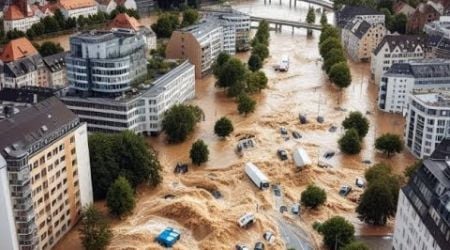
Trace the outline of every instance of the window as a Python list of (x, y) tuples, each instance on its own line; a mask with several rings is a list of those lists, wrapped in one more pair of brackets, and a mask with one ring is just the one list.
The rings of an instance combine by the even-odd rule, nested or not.
[(73, 135), (70, 139), (70, 143), (74, 143), (74, 137)]

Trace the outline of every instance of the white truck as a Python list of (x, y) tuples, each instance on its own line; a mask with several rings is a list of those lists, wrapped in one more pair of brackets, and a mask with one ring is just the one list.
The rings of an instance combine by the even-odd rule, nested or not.
[(270, 185), (269, 180), (258, 168), (257, 166), (250, 162), (249, 162), (245, 164), (245, 172), (252, 181), (257, 187), (261, 189), (265, 189), (269, 188)]
[(279, 71), (284, 72), (288, 71), (289, 69), (289, 57), (286, 55), (284, 55), (281, 60), (279, 64)]
[(304, 149), (299, 147), (300, 148), (296, 148), (293, 153), (293, 157), (295, 165), (299, 168), (302, 168), (308, 165), (312, 164), (311, 160), (307, 153)]

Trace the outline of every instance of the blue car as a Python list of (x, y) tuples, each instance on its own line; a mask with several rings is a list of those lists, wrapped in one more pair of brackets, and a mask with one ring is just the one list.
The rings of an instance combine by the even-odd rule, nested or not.
[(161, 245), (164, 247), (171, 247), (180, 239), (181, 233), (176, 230), (170, 227), (168, 227), (160, 233), (156, 238), (155, 241), (156, 241)]

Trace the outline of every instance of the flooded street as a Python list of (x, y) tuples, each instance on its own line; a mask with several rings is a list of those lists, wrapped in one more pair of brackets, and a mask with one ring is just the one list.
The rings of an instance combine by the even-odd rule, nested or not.
[[(158, 245), (152, 241), (153, 237), (168, 225), (181, 230), (182, 234), (181, 240), (173, 249), (229, 249), (239, 242), (252, 247), (256, 241), (262, 241), (262, 234), (266, 231), (274, 232), (278, 239), (267, 249), (283, 249), (284, 245), (277, 226), (275, 204), (271, 190), (259, 191), (243, 172), (243, 164), (248, 161), (255, 163), (269, 178), (272, 183), (279, 183), (283, 188), (284, 203), (288, 207), (299, 200), (301, 193), (311, 182), (327, 190), (327, 203), (317, 210), (305, 210), (300, 217), (285, 213), (283, 217), (304, 230), (310, 237), (312, 246), (319, 248), (322, 239), (312, 228), (312, 222), (321, 221), (336, 215), (344, 216), (354, 224), (358, 235), (385, 235), (393, 232), (393, 221), (385, 227), (371, 227), (360, 222), (355, 215), (356, 200), (363, 191), (357, 187), (347, 198), (339, 197), (338, 192), (341, 185), (353, 185), (356, 177), (364, 175), (365, 169), (377, 162), (386, 162), (392, 165), (396, 173), (402, 173), (403, 169), (415, 160), (407, 151), (388, 159), (374, 150), (374, 141), (377, 136), (386, 132), (402, 134), (404, 125), (403, 118), (398, 115), (380, 113), (376, 107), (377, 88), (370, 80), (369, 64), (350, 64), (353, 82), (350, 87), (341, 92), (330, 83), (321, 68), (321, 61), (317, 46), (319, 34), (316, 30), (311, 38), (306, 38), (306, 30), (296, 29), (293, 36), (289, 27), (285, 27), (281, 33), (271, 33), (270, 56), (263, 69), (269, 79), (269, 87), (260, 94), (253, 96), (258, 100), (257, 110), (246, 117), (239, 115), (234, 100), (226, 97), (224, 92), (214, 86), (215, 79), (211, 76), (197, 81), (196, 98), (191, 103), (199, 106), (205, 111), (205, 120), (200, 122), (192, 136), (184, 143), (172, 145), (167, 144), (164, 135), (148, 138), (149, 144), (158, 151), (159, 158), (164, 168), (164, 182), (154, 190), (139, 189), (136, 210), (123, 221), (113, 221), (114, 237), (110, 247), (114, 249), (158, 249)], [(370, 119), (370, 130), (364, 141), (363, 151), (357, 156), (345, 156), (339, 153), (326, 163), (333, 167), (325, 169), (317, 167), (318, 159), (327, 150), (337, 150), (337, 141), (343, 132), (340, 124), (350, 111), (360, 111)], [(289, 9), (288, 2), (281, 6), (274, 0), (272, 7), (264, 6), (264, 0), (237, 1), (235, 8), (253, 15), (294, 20), (304, 20), (309, 5), (302, 3), (295, 9)], [(190, 163), (189, 152), (192, 142), (200, 138), (208, 144), (210, 152), (209, 161), (201, 167), (190, 166), (188, 174), (183, 175), (172, 174), (177, 161)], [(213, 133), (214, 121), (225, 115), (232, 120), (236, 131), (228, 138), (223, 141)], [(292, 150), (297, 147), (304, 147), (313, 161), (313, 165), (300, 172), (296, 171), (292, 159)], [(255, 136), (256, 147), (245, 152), (242, 158), (235, 153), (236, 143), (245, 136)], [(256, 224), (246, 230), (238, 227), (236, 220), (246, 212), (254, 212), (257, 219)], [(273, 65), (277, 64), (282, 55), (289, 55), (291, 64), (288, 73), (278, 73), (273, 70)], [(75, 231), (60, 242), (58, 249), (76, 249), (78, 245)], [(280, 127), (299, 132), (303, 138), (285, 140), (279, 133)], [(278, 148), (289, 150), (289, 160), (282, 162), (275, 156)], [(301, 126), (298, 117), (300, 113), (308, 117), (309, 123)], [(315, 120), (318, 115), (323, 116), (326, 122), (319, 124)], [(245, 61), (250, 54), (246, 53), (237, 56)], [(222, 196), (218, 199), (211, 194), (218, 190)], [(338, 128), (336, 132), (328, 132), (331, 125)], [(361, 162), (369, 160), (372, 164), (365, 164)], [(334, 19), (330, 12), (328, 20)]]

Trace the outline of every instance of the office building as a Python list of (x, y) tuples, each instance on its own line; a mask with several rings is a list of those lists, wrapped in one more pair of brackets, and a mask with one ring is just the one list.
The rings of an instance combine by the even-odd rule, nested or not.
[(8, 117), (0, 121), (0, 203), (0, 215), (2, 219), (0, 239), (0, 248), (13, 250), (42, 249), (51, 249), (77, 222), (83, 207), (93, 202), (86, 124), (80, 122), (77, 116), (67, 109), (65, 105), (55, 97), (51, 97)]
[(344, 47), (347, 53), (352, 60), (357, 62), (362, 61), (366, 61), (370, 60), (372, 52), (378, 45), (382, 41), (383, 37), (388, 33), (383, 23), (372, 24), (360, 18), (356, 17), (347, 23), (347, 24), (341, 32), (341, 39)]
[(212, 72), (212, 67), (216, 59), (220, 52), (224, 51), (224, 32), (223, 27), (217, 19), (213, 18), (207, 18), (201, 20), (199, 23), (173, 32), (166, 48), (166, 57), (169, 59), (188, 59), (191, 63), (195, 65), (195, 74), (196, 78), (200, 78)]
[(450, 88), (450, 61), (442, 59), (423, 59), (406, 62), (393, 64), (387, 72), (382, 76), (379, 87), (378, 107), (384, 112), (401, 113), (406, 111), (408, 94), (413, 91), (420, 91), (429, 90), (438, 91), (445, 90)]
[(186, 60), (156, 80), (150, 85), (146, 85), (142, 84), (118, 97), (114, 98), (103, 98), (92, 96), (87, 97), (74, 94), (70, 92), (65, 96), (61, 98), (65, 105), (80, 117), (81, 121), (87, 122), (89, 131), (94, 132), (119, 132), (125, 130), (130, 130), (136, 133), (156, 134), (160, 132), (164, 112), (174, 105), (182, 103), (195, 97), (195, 75), (194, 66), (187, 61)]
[(66, 58), (67, 72), (68, 81), (72, 88), (85, 95), (121, 96), (123, 92), (130, 90), (133, 83), (146, 76), (146, 68), (147, 62), (145, 57), (146, 53), (146, 41), (144, 35), (140, 32), (135, 32), (131, 30), (117, 30), (113, 31), (92, 31), (79, 34), (70, 38), (70, 52)]
[(397, 63), (401, 63), (416, 59), (423, 59), (425, 56), (425, 41), (424, 37), (416, 35), (386, 35), (383, 39), (378, 45), (372, 53), (371, 60), (371, 74), (374, 81), (378, 85), (382, 75), (390, 68), (392, 64)]
[(422, 166), (413, 175), (406, 186), (402, 187), (400, 190), (396, 215), (392, 249), (397, 250), (423, 249), (430, 250), (441, 250), (450, 249), (450, 163), (449, 159), (450, 155), (450, 140), (445, 138), (434, 151), (428, 159), (423, 160)]
[(421, 158), (428, 157), (443, 139), (450, 136), (450, 92), (442, 91), (441, 92), (421, 93), (413, 93), (409, 95), (408, 105), (405, 130), (405, 145), (416, 157)]
[(335, 12), (335, 16), (337, 27), (344, 28), (349, 22), (355, 18), (357, 18), (365, 21), (372, 25), (381, 24), (385, 25), (385, 15), (381, 12), (374, 9), (362, 6), (357, 6), (343, 5), (341, 9)]

